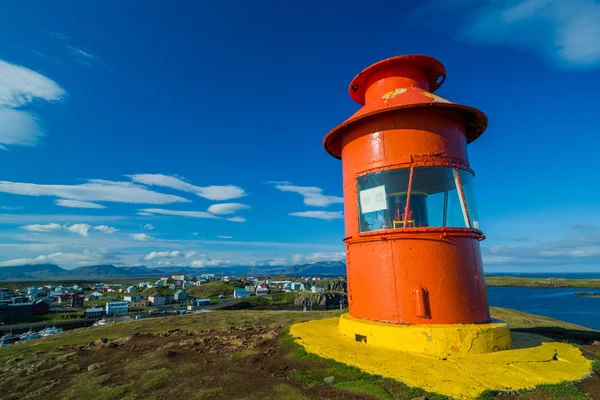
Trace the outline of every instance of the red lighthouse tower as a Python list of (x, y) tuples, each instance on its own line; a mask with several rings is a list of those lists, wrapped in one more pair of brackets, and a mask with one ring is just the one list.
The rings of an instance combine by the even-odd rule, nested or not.
[[(434, 94), (444, 81), (446, 72), (442, 64), (433, 58), (420, 55), (411, 55), (390, 58), (372, 65), (361, 72), (350, 82), (349, 96), (363, 107), (326, 135), (323, 146), (333, 156), (342, 160), (349, 302), (350, 316), (342, 317), (341, 327), (361, 337), (361, 322), (376, 321), (394, 326), (407, 325), (435, 325), (478, 324), (477, 331), (490, 321), (479, 241), (484, 238), (480, 228), (471, 186), (474, 174), (467, 157), (467, 144), (477, 139), (486, 130), (487, 118), (480, 110), (450, 102)], [(504, 324), (489, 324), (490, 329), (499, 336), (509, 331)], [(506, 335), (508, 341), (493, 346), (504, 348), (510, 345), (510, 336)]]

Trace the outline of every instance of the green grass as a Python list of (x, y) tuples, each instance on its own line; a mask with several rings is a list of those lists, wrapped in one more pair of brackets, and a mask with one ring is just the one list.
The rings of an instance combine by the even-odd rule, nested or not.
[(168, 379), (171, 374), (170, 370), (166, 368), (155, 370), (150, 370), (143, 373), (140, 377), (139, 382), (142, 388), (146, 390), (150, 389), (162, 384)]
[(594, 371), (599, 372), (600, 372), (600, 360), (593, 360), (592, 363), (592, 367)]
[(279, 399), (284, 400), (308, 400), (308, 398), (302, 394), (302, 393), (299, 389), (289, 385), (281, 384), (276, 387), (276, 391)]
[(222, 393), (222, 388), (214, 388), (210, 389), (204, 389), (197, 392), (195, 394), (193, 398), (195, 400), (211, 400), (219, 397)]
[(508, 276), (490, 276), (485, 278), (486, 284), (488, 286), (508, 286), (531, 287), (542, 287), (553, 288), (560, 287), (583, 288), (600, 288), (600, 279), (577, 279), (555, 278), (532, 278)]
[(108, 380), (108, 376), (96, 376), (92, 373), (86, 373), (84, 374), (76, 375), (71, 379), (72, 384), (66, 392), (63, 398), (66, 400), (79, 400), (83, 399), (90, 400), (118, 400), (123, 398), (124, 396), (131, 388), (127, 385), (123, 385), (112, 387), (105, 386), (105, 382)]
[(334, 383), (336, 387), (346, 390), (353, 393), (363, 394), (371, 396), (377, 399), (386, 400), (392, 400), (392, 395), (378, 385), (374, 383), (369, 382), (357, 381), (352, 381), (350, 382), (343, 382), (336, 384)]
[(517, 398), (520, 400), (555, 399), (566, 400), (587, 400), (589, 399), (586, 394), (581, 391), (574, 383), (564, 383), (553, 385), (541, 385), (536, 387), (535, 391), (527, 392), (522, 394)]
[(187, 290), (188, 296), (196, 298), (209, 298), (209, 297), (222, 295), (224, 296), (233, 294), (234, 286), (228, 284), (217, 282), (210, 282), (208, 283), (193, 287)]

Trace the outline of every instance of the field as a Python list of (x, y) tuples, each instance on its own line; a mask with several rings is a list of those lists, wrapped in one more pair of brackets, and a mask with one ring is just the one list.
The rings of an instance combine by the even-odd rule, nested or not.
[(485, 280), (487, 286), (504, 286), (527, 287), (550, 288), (559, 288), (563, 287), (580, 288), (600, 288), (600, 279), (577, 279), (555, 278), (532, 278), (524, 277), (502, 276), (486, 276)]
[[(431, 400), (445, 397), (411, 388), (392, 380), (364, 373), (357, 369), (311, 355), (295, 344), (286, 332), (293, 322), (337, 316), (338, 312), (215, 311), (181, 316), (158, 318), (73, 330), (57, 336), (27, 342), (0, 349), (0, 397), (7, 400), (18, 399), (234, 399), (411, 399), (423, 396)], [(573, 338), (581, 343), (586, 355), (600, 359), (600, 343), (592, 344), (593, 340), (600, 338), (598, 332), (546, 318), (494, 307), (492, 316), (506, 320), (514, 330), (550, 329), (553, 335), (563, 332), (574, 332)], [(514, 399), (584, 399), (600, 395), (600, 376), (595, 376), (580, 383), (549, 386), (519, 396), (486, 394), (481, 398)], [(579, 334), (590, 336), (578, 339)]]

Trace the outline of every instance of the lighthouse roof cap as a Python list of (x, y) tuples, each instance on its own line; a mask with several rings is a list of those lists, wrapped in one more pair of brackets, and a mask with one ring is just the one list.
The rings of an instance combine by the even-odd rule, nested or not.
[(350, 97), (356, 102), (361, 105), (365, 105), (365, 93), (368, 87), (366, 83), (369, 77), (384, 68), (396, 65), (410, 65), (423, 71), (427, 76), (429, 87), (429, 92), (433, 93), (442, 85), (446, 77), (446, 70), (442, 63), (431, 57), (423, 55), (414, 54), (412, 55), (406, 55), (391, 57), (373, 64), (358, 73), (351, 82), (348, 89)]

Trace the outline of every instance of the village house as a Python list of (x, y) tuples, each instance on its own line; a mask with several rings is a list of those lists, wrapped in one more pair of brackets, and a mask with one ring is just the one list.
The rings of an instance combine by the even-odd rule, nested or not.
[(250, 297), (250, 296), (246, 290), (245, 288), (235, 288), (233, 294), (234, 298), (245, 298)]
[(186, 301), (188, 298), (188, 296), (186, 292), (182, 290), (178, 290), (175, 294), (174, 296), (174, 300), (178, 302), (181, 301)]
[(86, 318), (94, 318), (102, 316), (106, 310), (102, 307), (89, 307), (85, 310), (85, 314)]
[(162, 280), (158, 280), (155, 284), (154, 286), (159, 287), (163, 287), (165, 286), (165, 282)]
[(106, 303), (106, 315), (112, 315), (116, 314), (125, 313), (129, 311), (129, 303), (124, 301), (119, 301), (115, 302), (110, 302)]
[(324, 292), (324, 288), (322, 287), (316, 286), (312, 286), (311, 288), (311, 292), (314, 293), (319, 293)]
[(96, 292), (91, 293), (87, 295), (86, 300), (89, 301), (98, 300), (103, 298), (103, 295), (100, 293), (96, 291)]
[(171, 277), (171, 279), (177, 281), (181, 281), (185, 280), (185, 274), (173, 274)]
[(261, 284), (259, 284), (256, 288), (256, 295), (264, 295), (268, 294), (268, 290), (267, 286), (263, 283)]
[(71, 299), (71, 305), (70, 303), (71, 308), (82, 308), (84, 303), (84, 296), (82, 295), (73, 295)]
[(133, 300), (129, 302), (130, 306), (130, 309), (135, 309), (144, 308), (150, 306), (150, 302), (148, 299), (142, 298), (138, 298), (140, 299)]
[(129, 295), (125, 295), (123, 299), (126, 301), (130, 302), (135, 301), (141, 299), (142, 296), (139, 294), (131, 294)]
[(132, 286), (127, 287), (126, 292), (129, 293), (134, 293), (138, 291), (138, 288), (137, 287), (132, 285)]
[(154, 292), (148, 296), (148, 299), (153, 306), (158, 306), (163, 305), (166, 303), (166, 299), (164, 295), (157, 292)]

